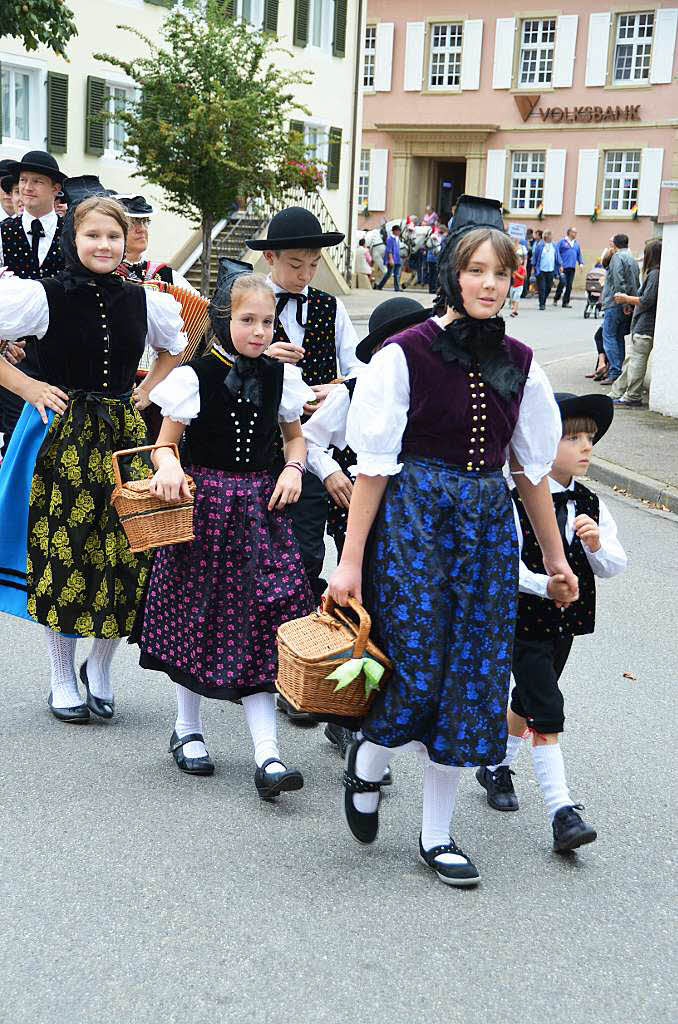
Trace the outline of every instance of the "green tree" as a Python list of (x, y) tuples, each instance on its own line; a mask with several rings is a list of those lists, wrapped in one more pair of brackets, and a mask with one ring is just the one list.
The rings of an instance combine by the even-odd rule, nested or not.
[(62, 0), (0, 0), (0, 34), (21, 39), (26, 50), (35, 50), (41, 43), (60, 56), (65, 56), (67, 43), (77, 32), (73, 13)]
[(165, 189), (165, 206), (173, 212), (194, 217), (200, 223), (202, 235), (202, 292), (207, 295), (210, 275), (211, 234), (215, 224), (228, 215), (240, 197), (267, 202), (302, 183), (303, 140), (288, 128), (291, 113), (305, 109), (294, 99), (294, 87), (311, 82), (307, 71), (286, 71), (275, 65), (276, 55), (282, 52), (273, 37), (234, 20), (227, 12), (230, 5), (209, 0), (198, 0), (173, 10), (163, 23), (160, 46), (130, 26), (118, 26), (142, 39), (148, 48), (148, 55), (128, 61), (104, 53), (94, 57), (120, 67), (141, 86), (141, 98), (129, 108), (111, 116), (125, 125), (127, 136), (124, 153), (138, 165), (134, 174)]

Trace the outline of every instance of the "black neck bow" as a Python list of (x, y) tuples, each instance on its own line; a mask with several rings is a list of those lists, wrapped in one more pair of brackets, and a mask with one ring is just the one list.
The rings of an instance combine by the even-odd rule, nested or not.
[(296, 300), (296, 321), (301, 327), (305, 326), (302, 318), (303, 304), (308, 301), (308, 296), (300, 293), (280, 292), (276, 295), (277, 304), (276, 307), (276, 320), (278, 319), (289, 301)]
[(263, 355), (256, 358), (252, 358), (241, 355), (224, 352), (229, 362), (229, 368), (224, 380), (224, 386), (229, 395), (233, 398), (240, 396), (245, 400), (253, 404), (257, 409), (261, 409), (263, 402), (263, 395), (262, 378), (265, 372), (273, 362), (269, 357)]
[(496, 316), (486, 320), (475, 319), (465, 316), (452, 322), (436, 337), (431, 346), (432, 350), (440, 353), (445, 362), (457, 361), (464, 369), (476, 368), (486, 383), (502, 398), (507, 401), (516, 396), (525, 383), (526, 375), (511, 359), (505, 340), (505, 323), (501, 317)]

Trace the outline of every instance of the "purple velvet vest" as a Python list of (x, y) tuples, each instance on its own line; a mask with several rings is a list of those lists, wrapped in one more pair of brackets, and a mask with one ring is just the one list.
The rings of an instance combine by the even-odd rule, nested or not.
[[(429, 320), (406, 331), (387, 342), (401, 346), (407, 361), (410, 385), (410, 402), (407, 425), (403, 437), (401, 456), (407, 455), (438, 459), (467, 470), (486, 471), (501, 468), (518, 418), (523, 389), (508, 401), (501, 398), (482, 379), (477, 371), (465, 369), (455, 362), (444, 362), (440, 354), (431, 350), (431, 344), (441, 329), (435, 322)], [(527, 375), (532, 359), (532, 350), (517, 340), (506, 336), (510, 357)]]

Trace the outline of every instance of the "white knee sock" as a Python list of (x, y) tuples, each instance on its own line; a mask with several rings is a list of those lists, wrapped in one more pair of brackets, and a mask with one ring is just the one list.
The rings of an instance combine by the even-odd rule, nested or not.
[[(177, 709), (177, 715), (175, 730), (179, 738), (196, 732), (204, 735), (200, 712), (201, 696), (176, 683)], [(207, 756), (206, 746), (200, 741), (191, 741), (182, 748), (186, 758), (197, 758)]]
[(53, 706), (57, 708), (66, 708), (78, 706), (83, 703), (83, 699), (78, 689), (75, 670), (75, 659), (76, 639), (67, 637), (46, 627), (45, 632), (50, 664), (52, 699)]
[(489, 767), (488, 765), (490, 771), (495, 772), (498, 766), (503, 766), (510, 767), (515, 760), (520, 750), (522, 742), (522, 736), (515, 736), (509, 733), (507, 743), (506, 755), (501, 764)]
[(255, 761), (258, 767), (262, 766), (265, 761), (273, 757), (277, 760), (266, 768), (266, 773), (272, 773), (285, 769), (283, 763), (276, 759), (280, 757), (277, 739), (277, 728), (275, 706), (275, 694), (261, 692), (241, 698), (246, 719), (255, 748)]
[[(361, 779), (371, 782), (380, 782), (395, 751), (391, 748), (384, 747), (368, 740), (361, 743), (357, 754), (355, 768), (356, 773)], [(379, 794), (376, 792), (372, 793), (352, 794), (354, 807), (361, 813), (372, 813), (377, 810)]]
[[(461, 774), (461, 768), (436, 765), (429, 761), (426, 765), (424, 771), (423, 805), (422, 816), (422, 845), (425, 851), (440, 845), (450, 843), (450, 824)], [(455, 854), (443, 854), (438, 858), (441, 863), (465, 863), (464, 859)]]
[(119, 637), (112, 639), (95, 639), (87, 659), (86, 668), (91, 694), (103, 700), (113, 700), (113, 693), (110, 675), (110, 668), (113, 657), (120, 643)]
[(565, 775), (564, 763), (560, 744), (546, 744), (544, 745), (532, 746), (531, 750), (535, 774), (539, 783), (544, 798), (549, 819), (552, 821), (555, 814), (561, 807), (571, 806), (573, 802), (570, 796)]

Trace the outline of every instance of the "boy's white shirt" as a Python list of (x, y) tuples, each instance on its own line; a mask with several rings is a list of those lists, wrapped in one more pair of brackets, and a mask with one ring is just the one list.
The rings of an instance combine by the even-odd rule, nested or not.
[[(600, 548), (595, 552), (591, 552), (585, 544), (581, 544), (594, 575), (600, 578), (610, 578), (619, 574), (627, 567), (627, 556), (618, 539), (616, 523), (603, 500), (599, 498), (599, 520)], [(534, 573), (524, 563), (521, 558), (519, 565), (519, 592), (548, 599), (547, 589), (549, 577), (545, 574)], [(573, 497), (567, 504), (566, 538), (570, 544), (575, 533), (574, 529), (575, 511), (573, 491)], [(572, 489), (572, 482), (567, 489), (549, 475), (548, 480), (551, 493), (559, 493)], [(515, 518), (519, 547), (522, 554), (523, 535), (517, 513)]]
[(343, 471), (333, 458), (330, 450), (334, 447), (342, 451), (346, 446), (346, 425), (350, 402), (350, 396), (347, 388), (342, 386), (333, 389), (319, 408), (301, 428), (307, 444), (307, 466), (322, 482), (333, 473)]
[[(363, 364), (357, 358), (355, 352), (359, 339), (352, 323), (341, 300), (337, 298), (337, 305), (335, 321), (335, 339), (338, 367), (340, 375), (344, 377), (355, 376)], [(296, 322), (296, 303), (292, 301), (287, 303), (281, 313), (280, 320), (289, 340), (293, 344), (303, 347), (305, 329)], [(286, 290), (274, 282), (270, 273), (267, 278), (277, 295)], [(302, 322), (306, 325), (308, 314), (308, 304), (304, 303), (302, 310)], [(308, 287), (300, 293), (308, 296)]]

